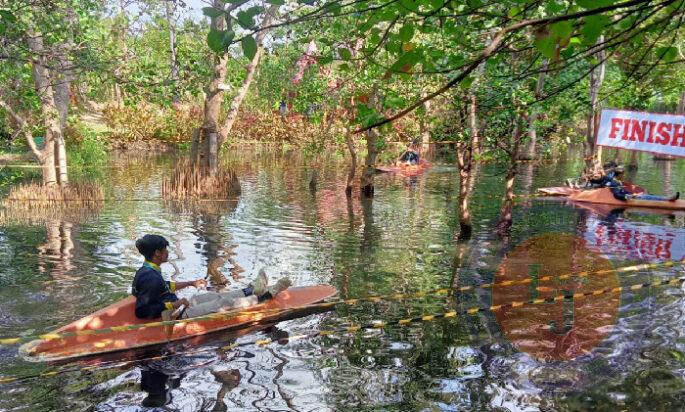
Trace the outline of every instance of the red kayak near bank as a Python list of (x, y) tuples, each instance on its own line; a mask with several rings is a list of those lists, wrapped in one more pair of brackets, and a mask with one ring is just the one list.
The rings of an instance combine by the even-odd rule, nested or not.
[[(22, 345), (18, 351), (29, 361), (57, 361), (128, 350), (172, 342), (224, 330), (251, 326), (263, 322), (277, 320), (292, 313), (294, 309), (320, 302), (335, 295), (337, 291), (334, 287), (326, 285), (291, 287), (262, 304), (237, 311), (235, 316), (228, 317), (221, 313), (200, 317), (195, 320), (191, 318), (170, 326), (152, 325), (141, 327), (136, 326), (160, 321), (162, 319), (139, 319), (134, 315), (135, 297), (130, 296), (92, 314), (51, 332), (57, 334), (80, 332), (80, 336), (70, 336), (47, 340), (35, 340)], [(102, 332), (95, 332), (107, 328), (118, 328), (121, 330)]]

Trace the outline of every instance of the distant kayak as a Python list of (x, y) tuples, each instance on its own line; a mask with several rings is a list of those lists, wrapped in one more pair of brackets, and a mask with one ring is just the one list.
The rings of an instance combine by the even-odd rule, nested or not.
[[(86, 332), (79, 336), (71, 336), (49, 340), (35, 340), (22, 345), (19, 351), (28, 361), (55, 361), (109, 353), (162, 344), (229, 329), (251, 326), (259, 322), (277, 320), (292, 313), (291, 309), (320, 302), (337, 294), (336, 288), (326, 285), (292, 287), (262, 304), (238, 310), (235, 316), (225, 317), (217, 315), (215, 319), (204, 320), (191, 318), (170, 326), (161, 326), (135, 327), (139, 325), (158, 321), (162, 319), (138, 319), (134, 315), (135, 298), (131, 296), (52, 332), (54, 334), (61, 334), (73, 332)], [(117, 331), (87, 333), (105, 328), (119, 328)]]
[(424, 160), (420, 160), (418, 164), (414, 165), (403, 164), (399, 165), (385, 166), (379, 166), (375, 169), (379, 172), (392, 173), (398, 174), (404, 176), (415, 176), (420, 174), (427, 170), (427, 169), (431, 167), (431, 163)]
[(643, 200), (638, 199), (622, 200), (616, 199), (609, 188), (596, 189), (581, 191), (569, 195), (567, 199), (577, 202), (585, 202), (616, 206), (620, 208), (643, 208), (667, 210), (685, 210), (685, 200), (667, 201)]
[[(579, 189), (573, 188), (566, 186), (560, 186), (556, 187), (548, 187), (536, 189), (540, 194), (550, 196), (569, 196), (578, 194), (582, 192), (593, 191), (598, 189)], [(626, 189), (631, 192), (637, 194), (641, 194), (646, 191), (641, 187), (628, 182), (624, 182), (623, 184)]]

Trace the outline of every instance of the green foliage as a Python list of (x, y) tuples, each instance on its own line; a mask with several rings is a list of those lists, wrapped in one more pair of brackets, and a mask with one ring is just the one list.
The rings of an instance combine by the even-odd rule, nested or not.
[(96, 168), (105, 164), (109, 158), (108, 147), (106, 142), (103, 137), (83, 124), (77, 124), (74, 128), (68, 139), (67, 152), (68, 165), (73, 170), (81, 172), (87, 169)]

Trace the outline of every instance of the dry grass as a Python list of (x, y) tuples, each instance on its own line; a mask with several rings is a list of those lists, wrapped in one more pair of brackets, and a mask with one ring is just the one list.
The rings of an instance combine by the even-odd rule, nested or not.
[(171, 212), (178, 214), (220, 215), (231, 214), (236, 209), (238, 202), (238, 198), (236, 197), (224, 200), (178, 200), (164, 200), (164, 207)]
[(31, 209), (49, 207), (64, 207), (71, 203), (90, 204), (96, 204), (104, 202), (104, 191), (99, 185), (92, 183), (71, 184), (66, 187), (62, 188), (58, 186), (47, 186), (40, 184), (32, 183), (30, 184), (20, 185), (12, 189), (4, 201), (7, 204), (11, 204), (15, 207), (21, 207), (27, 209)]
[(8, 195), (0, 204), (0, 223), (40, 223), (57, 219), (73, 222), (79, 222), (94, 217), (104, 205), (104, 192), (101, 187), (93, 183), (72, 184), (65, 188), (51, 187), (33, 183), (19, 186), (12, 189)]
[(236, 174), (232, 169), (220, 168), (211, 173), (193, 166), (187, 161), (182, 161), (175, 167), (171, 177), (163, 181), (162, 186), (162, 195), (165, 200), (229, 200), (240, 195), (240, 185)]

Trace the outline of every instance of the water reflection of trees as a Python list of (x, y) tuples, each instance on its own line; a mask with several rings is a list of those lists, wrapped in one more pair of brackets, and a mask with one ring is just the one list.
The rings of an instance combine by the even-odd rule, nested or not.
[(238, 204), (237, 198), (223, 201), (188, 200), (182, 201), (166, 201), (164, 206), (174, 214), (190, 215), (190, 222), (193, 228), (193, 234), (197, 237), (196, 247), (207, 262), (207, 272), (206, 277), (210, 279), (214, 286), (223, 287), (230, 283), (220, 269), (228, 262), (233, 266), (232, 274), (236, 276), (243, 271), (233, 258), (235, 254), (233, 241), (230, 234), (223, 226), (222, 218), (234, 212)]

